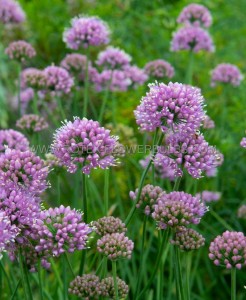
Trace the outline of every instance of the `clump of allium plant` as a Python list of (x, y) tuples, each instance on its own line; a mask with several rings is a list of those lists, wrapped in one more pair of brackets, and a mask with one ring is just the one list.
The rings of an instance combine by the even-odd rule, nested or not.
[(21, 41), (16, 41), (9, 44), (10, 45), (6, 48), (5, 53), (10, 57), (8, 58), (16, 60), (20, 62), (24, 62), (29, 59), (35, 56), (36, 54), (36, 52), (34, 48), (28, 43), (24, 41), (20, 40)]
[[(148, 184), (142, 188), (141, 194), (138, 202), (136, 205), (137, 208), (140, 208), (145, 211), (143, 212), (147, 215), (151, 215), (152, 212), (153, 214), (154, 206), (158, 198), (163, 194), (166, 192), (164, 191), (163, 191), (161, 187), (157, 186), (153, 186), (153, 185)], [(131, 191), (129, 195), (132, 200), (136, 200), (138, 193), (138, 188), (134, 191), (136, 192)]]
[(220, 192), (216, 192), (208, 191), (205, 190), (201, 192), (196, 194), (196, 196), (201, 197), (201, 200), (206, 203), (217, 201), (221, 198), (221, 194)]
[(157, 203), (154, 206), (154, 211), (152, 214), (152, 216), (157, 223), (157, 227), (161, 229), (173, 228), (177, 228), (181, 226), (186, 226), (190, 224), (198, 224), (201, 218), (207, 210), (206, 206), (202, 203), (198, 197), (194, 197), (191, 195), (184, 192), (172, 192), (168, 194), (163, 194), (157, 199)]
[(222, 83), (229, 84), (235, 87), (240, 85), (240, 84), (244, 77), (238, 67), (232, 64), (227, 63), (223, 63), (218, 65), (217, 64), (216, 68), (211, 71), (211, 86), (213, 87), (217, 85), (218, 83)]
[(237, 214), (238, 218), (245, 219), (246, 219), (246, 205), (244, 204), (240, 206), (237, 212)]
[[(75, 75), (77, 75), (82, 72), (85, 72), (87, 60), (87, 57), (78, 53), (74, 53), (70, 54), (67, 54), (63, 60), (62, 60), (60, 65), (65, 69), (71, 73)], [(91, 62), (88, 62), (88, 67), (92, 66), (91, 65)]]
[[(102, 280), (100, 284), (100, 288), (102, 296), (106, 297), (110, 299), (116, 299), (116, 295), (114, 286), (114, 282), (113, 277), (109, 277), (102, 279)], [(118, 276), (116, 279), (117, 283), (119, 300), (120, 299), (125, 299), (127, 296), (129, 292), (129, 288), (127, 284), (121, 279)]]
[(140, 104), (134, 112), (136, 119), (136, 121), (142, 131), (154, 131), (158, 128), (160, 128), (164, 131), (171, 130), (177, 130), (194, 131), (200, 128), (201, 123), (205, 116), (205, 113), (203, 107), (204, 103), (204, 99), (199, 89), (179, 83), (174, 83), (170, 82), (168, 85), (161, 83), (157, 83), (149, 84), (150, 91), (142, 99)]
[(26, 18), (25, 14), (19, 3), (13, 0), (0, 0), (0, 23), (7, 24), (18, 24), (24, 22)]
[(185, 251), (189, 251), (196, 250), (205, 245), (205, 239), (203, 236), (193, 229), (184, 227), (180, 227), (176, 233), (175, 231), (174, 239), (170, 241), (173, 245), (178, 246), (181, 250)]
[(110, 30), (105, 22), (99, 18), (94, 16), (93, 17), (85, 16), (80, 16), (72, 19), (71, 23), (71, 27), (65, 30), (63, 36), (63, 40), (66, 44), (68, 48), (75, 50), (83, 48), (87, 48), (90, 46), (99, 46), (104, 45), (109, 43)]
[(225, 231), (222, 235), (217, 236), (211, 243), (209, 249), (209, 257), (215, 265), (220, 266), (226, 267), (228, 269), (234, 268), (241, 269), (246, 263), (246, 238), (242, 232)]
[(111, 260), (115, 260), (119, 259), (126, 258), (130, 259), (134, 247), (134, 243), (129, 239), (125, 236), (124, 232), (120, 233), (117, 233), (107, 234), (98, 239), (97, 244), (97, 250)]
[(44, 130), (48, 128), (49, 125), (48, 124), (43, 117), (33, 114), (29, 114), (22, 116), (16, 123), (16, 127), (17, 127), (28, 132), (29, 133), (39, 132)]
[(145, 72), (149, 77), (157, 80), (166, 78), (171, 79), (174, 75), (174, 69), (171, 64), (166, 61), (161, 59), (156, 59), (158, 60), (151, 61), (146, 64), (144, 68)]
[(126, 76), (130, 81), (130, 87), (132, 87), (134, 89), (138, 88), (138, 87), (143, 85), (148, 79), (148, 76), (143, 69), (141, 69), (138, 67), (134, 65), (133, 66), (129, 65), (124, 67), (124, 71), (126, 75)]
[(25, 136), (21, 133), (17, 131), (11, 129), (8, 129), (4, 130), (0, 130), (0, 156), (4, 153), (6, 149), (14, 149), (22, 151), (25, 151), (29, 149), (29, 142)]
[(29, 87), (35, 90), (42, 90), (46, 87), (47, 83), (45, 72), (42, 70), (41, 70), (34, 68), (25, 68), (21, 73), (21, 87), (24, 88)]
[(100, 168), (105, 169), (116, 164), (116, 160), (112, 154), (118, 138), (110, 136), (110, 131), (105, 129), (104, 127), (100, 127), (100, 125), (97, 121), (89, 120), (85, 118), (81, 119), (75, 117), (73, 122), (69, 121), (65, 121), (63, 126), (56, 131), (52, 147), (52, 151), (55, 156), (60, 159), (65, 166), (67, 166), (69, 172), (74, 173), (77, 169), (81, 169), (84, 174), (89, 174), (92, 168)]
[(77, 296), (86, 300), (98, 299), (101, 293), (101, 287), (100, 278), (97, 276), (93, 274), (85, 274), (82, 276), (78, 276), (71, 282), (70, 283), (68, 291), (69, 293)]
[(215, 48), (212, 40), (208, 32), (203, 29), (199, 27), (192, 26), (189, 26), (181, 28), (178, 31), (174, 32), (173, 37), (171, 43), (171, 51), (177, 52), (176, 51), (186, 50), (191, 51), (196, 53), (201, 51), (214, 52)]
[(210, 27), (212, 23), (212, 17), (208, 9), (204, 6), (199, 4), (193, 3), (192, 3), (183, 8), (178, 18), (177, 17), (177, 22), (180, 23), (187, 25), (198, 26)]
[(111, 216), (107, 216), (109, 217), (103, 217), (92, 223), (95, 228), (95, 230), (97, 234), (102, 236), (107, 234), (118, 233), (126, 232), (127, 230), (127, 229), (124, 223), (118, 218)]

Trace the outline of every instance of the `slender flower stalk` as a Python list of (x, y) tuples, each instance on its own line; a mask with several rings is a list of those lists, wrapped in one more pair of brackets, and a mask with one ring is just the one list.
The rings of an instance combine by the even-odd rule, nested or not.
[(232, 268), (231, 271), (231, 300), (236, 300), (236, 268)]
[(18, 63), (18, 85), (17, 89), (18, 105), (18, 116), (21, 117), (21, 80), (22, 64), (20, 63)]
[(175, 273), (176, 287), (179, 289), (176, 291), (178, 295), (178, 299), (181, 300), (185, 300), (185, 296), (184, 289), (183, 281), (181, 267), (180, 255), (180, 251), (179, 247), (175, 246), (174, 248), (175, 264)]
[(186, 82), (187, 84), (192, 85), (193, 81), (193, 75), (194, 59), (194, 53), (195, 52), (191, 51), (189, 53), (189, 58), (188, 69), (186, 75)]
[(28, 274), (28, 271), (24, 261), (23, 262), (23, 257), (20, 249), (19, 252), (19, 259), (21, 274), (22, 280), (22, 284), (24, 288), (25, 298), (27, 300), (31, 300), (33, 299), (32, 294), (32, 290), (31, 292), (30, 286)]
[(116, 261), (114, 260), (112, 260), (112, 264), (113, 276), (114, 283), (115, 295), (116, 296), (115, 299), (118, 300), (119, 300), (118, 290), (117, 277), (117, 270)]
[(84, 98), (83, 113), (83, 117), (87, 117), (87, 111), (89, 99), (89, 93), (88, 95), (89, 89), (89, 61), (90, 55), (89, 46), (85, 49), (86, 53), (86, 63), (85, 74), (84, 91)]
[(109, 207), (109, 181), (110, 169), (106, 170), (105, 169), (104, 182), (104, 215), (107, 216)]
[(38, 276), (39, 286), (39, 290), (40, 300), (43, 300), (44, 299), (43, 294), (43, 288), (42, 275), (41, 262), (39, 258), (38, 267)]
[(104, 95), (103, 100), (100, 111), (99, 116), (99, 123), (101, 123), (103, 119), (103, 116), (105, 111), (106, 105), (108, 98), (110, 98), (110, 87), (112, 82), (112, 78), (113, 72), (111, 72), (110, 80), (109, 81), (107, 87), (104, 91)]

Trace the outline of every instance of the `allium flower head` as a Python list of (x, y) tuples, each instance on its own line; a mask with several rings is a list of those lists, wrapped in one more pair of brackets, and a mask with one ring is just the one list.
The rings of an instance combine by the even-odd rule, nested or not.
[(37, 132), (39, 132), (47, 128), (48, 128), (48, 124), (43, 117), (33, 114), (29, 114), (21, 117), (16, 123), (16, 127), (17, 127), (30, 133)]
[(168, 227), (175, 228), (182, 226), (186, 226), (190, 224), (198, 224), (201, 218), (205, 213), (207, 209), (203, 203), (202, 203), (198, 197), (194, 197), (191, 195), (184, 192), (172, 192), (168, 194), (163, 194), (158, 198), (157, 202), (154, 206), (154, 211), (152, 214), (152, 216), (155, 220), (157, 222), (157, 226), (161, 229), (167, 229)]
[(246, 263), (246, 238), (242, 232), (234, 232), (226, 231), (221, 235), (217, 236), (211, 243), (209, 249), (209, 258), (213, 261), (215, 265), (219, 266), (223, 266), (229, 269), (234, 268), (241, 269)]
[(13, 190), (20, 188), (21, 190), (28, 191), (37, 195), (43, 192), (47, 188), (47, 184), (46, 180), (48, 173), (48, 168), (44, 166), (44, 161), (39, 157), (29, 150), (22, 152), (19, 150), (7, 149), (4, 154), (0, 157), (0, 178), (1, 186), (8, 191)]
[(125, 235), (124, 233), (113, 233), (111, 234), (107, 234), (100, 238), (97, 242), (97, 250), (111, 260), (115, 260), (123, 258), (127, 258), (130, 259), (134, 247), (134, 243), (129, 239)]
[(216, 86), (218, 82), (228, 84), (226, 83), (230, 84), (235, 87), (235, 86), (239, 86), (244, 77), (238, 67), (232, 64), (224, 63), (217, 65), (217, 67), (211, 71), (211, 85), (212, 87)]
[(200, 196), (202, 201), (206, 203), (211, 202), (217, 201), (221, 198), (221, 194), (222, 193), (218, 192), (205, 191), (207, 190), (203, 191), (202, 192), (197, 194), (196, 196)]
[[(71, 73), (75, 75), (76, 75), (81, 72), (85, 72), (86, 67), (86, 63), (87, 59), (85, 55), (82, 55), (77, 53), (73, 53), (71, 54), (67, 54), (65, 58), (61, 61), (61, 67), (62, 67)], [(89, 62), (89, 67), (91, 66), (91, 62)]]
[(171, 65), (171, 64), (166, 61), (161, 59), (156, 59), (158, 60), (150, 61), (150, 62), (146, 64), (144, 69), (146, 74), (150, 77), (157, 80), (160, 79), (172, 78), (174, 75), (174, 69)]
[(98, 299), (101, 293), (100, 288), (101, 290), (101, 286), (100, 279), (98, 276), (91, 274), (85, 274), (82, 276), (78, 276), (70, 283), (68, 291), (69, 293), (77, 296), (86, 300), (89, 300)]
[(244, 204), (240, 206), (237, 212), (237, 214), (238, 218), (245, 219), (246, 219), (246, 205)]
[(20, 95), (20, 99), (23, 111), (24, 109), (24, 112), (29, 102), (34, 99), (34, 90), (31, 88), (27, 88), (23, 90), (21, 90)]
[(10, 59), (14, 59), (20, 62), (24, 62), (28, 59), (34, 57), (36, 54), (36, 52), (34, 48), (28, 43), (24, 41), (20, 40), (21, 41), (15, 41), (9, 44), (10, 45), (6, 48), (5, 52), (9, 57)]
[(108, 44), (109, 40), (110, 31), (107, 25), (104, 21), (99, 18), (94, 16), (93, 17), (81, 16), (80, 17), (76, 17), (72, 19), (71, 23), (71, 27), (65, 30), (63, 36), (63, 40), (66, 44), (68, 48), (75, 50), (82, 48), (87, 48), (90, 46), (98, 46)]
[(4, 153), (6, 149), (16, 149), (21, 151), (25, 151), (29, 149), (29, 142), (25, 136), (21, 133), (17, 131), (10, 129), (6, 129), (8, 130), (0, 130), (0, 156)]
[(177, 20), (178, 23), (182, 23), (186, 25), (210, 27), (212, 23), (212, 17), (209, 11), (205, 6), (198, 4), (193, 3), (191, 4), (186, 6), (181, 12)]
[(16, 24), (24, 22), (26, 17), (24, 12), (20, 6), (18, 2), (11, 0), (0, 0), (0, 22), (4, 24)]
[(180, 227), (176, 233), (175, 232), (174, 240), (171, 241), (172, 244), (177, 246), (182, 250), (187, 251), (196, 250), (205, 245), (205, 239), (203, 236), (193, 229), (184, 227)]
[(246, 137), (242, 138), (241, 143), (240, 141), (240, 146), (244, 148), (246, 148)]
[(171, 51), (175, 51), (174, 52), (182, 50), (188, 50), (194, 52), (198, 52), (202, 50), (209, 52), (214, 52), (215, 48), (212, 40), (208, 32), (201, 28), (200, 27), (188, 26), (189, 27), (185, 27), (181, 28), (173, 34), (173, 38), (171, 42)]
[(125, 72), (127, 77), (131, 82), (131, 87), (135, 89), (136, 88), (139, 86), (143, 85), (148, 79), (148, 76), (143, 69), (141, 69), (134, 65), (135, 66), (128, 66), (124, 67), (124, 72)]
[(150, 91), (142, 99), (140, 104), (134, 112), (136, 119), (136, 121), (142, 131), (153, 131), (160, 127), (163, 131), (167, 131), (167, 129), (178, 130), (193, 131), (193, 132), (199, 128), (205, 115), (203, 108), (204, 99), (199, 89), (179, 83), (174, 83), (170, 82), (168, 85), (161, 83), (149, 84)]
[(98, 54), (98, 58), (97, 59), (96, 64), (104, 69), (114, 70), (115, 69), (121, 69), (126, 66), (129, 66), (131, 59), (130, 55), (128, 55), (125, 51), (115, 47), (109, 46), (103, 51)]
[(112, 216), (107, 216), (109, 217), (103, 217), (93, 222), (93, 225), (95, 228), (96, 233), (102, 236), (106, 234), (119, 233), (126, 232), (127, 230), (124, 223), (118, 218), (116, 218)]
[[(109, 298), (110, 299), (116, 299), (116, 295), (114, 286), (114, 282), (113, 277), (108, 277), (101, 280), (100, 286), (101, 294), (105, 297)], [(118, 289), (118, 293), (119, 299), (125, 299), (127, 296), (129, 291), (129, 287), (128, 286), (123, 280), (118, 277), (116, 278)]]
[[(149, 215), (153, 212), (154, 208), (154, 204), (155, 205), (157, 200), (161, 195), (165, 193), (159, 186), (155, 186), (148, 184), (147, 185), (143, 187), (141, 193), (140, 198), (137, 204), (136, 205), (137, 208), (139, 208), (143, 209), (145, 214), (148, 215)], [(138, 188), (134, 191), (136, 192), (131, 191), (129, 194), (130, 198), (135, 201), (137, 197), (138, 193)]]
[(81, 250), (86, 248), (88, 237), (92, 230), (87, 224), (82, 221), (82, 214), (74, 209), (61, 205), (60, 207), (52, 208), (41, 212), (40, 218), (37, 222), (36, 227), (40, 237), (38, 245), (35, 248), (37, 252), (55, 256), (59, 256), (66, 251), (70, 253), (76, 250)]
[(47, 83), (46, 82), (46, 76), (43, 70), (41, 70), (34, 68), (27, 68), (23, 70), (21, 74), (21, 84), (22, 88), (30, 87), (36, 90), (41, 90), (45, 88)]
[(100, 124), (96, 121), (85, 119), (74, 118), (74, 121), (65, 122), (63, 126), (56, 131), (52, 147), (53, 154), (61, 160), (67, 167), (69, 172), (74, 173), (79, 168), (81, 168), (83, 173), (89, 174), (92, 168), (100, 168), (105, 169), (111, 166), (115, 165), (116, 161), (112, 154), (117, 140), (115, 137), (110, 136), (110, 131), (105, 129), (104, 127), (100, 127)]
[(154, 159), (155, 165), (159, 165), (163, 167), (170, 167), (175, 171), (175, 176), (182, 176), (182, 166), (187, 169), (188, 173), (195, 178), (201, 178), (203, 173), (208, 171), (217, 167), (217, 162), (219, 159), (217, 151), (215, 148), (209, 145), (201, 134), (188, 134), (181, 132), (182, 133), (171, 134), (167, 137), (165, 143), (166, 145), (162, 147), (159, 147), (156, 155)]
[(213, 120), (207, 115), (206, 115), (203, 121), (202, 125), (204, 129), (211, 129), (215, 127), (215, 124)]
[(68, 71), (63, 68), (56, 66), (52, 65), (52, 66), (47, 67), (44, 69), (44, 73), (46, 78), (46, 89), (51, 91), (52, 92), (68, 94), (71, 90), (71, 89), (74, 84), (73, 78), (72, 78), (68, 72)]

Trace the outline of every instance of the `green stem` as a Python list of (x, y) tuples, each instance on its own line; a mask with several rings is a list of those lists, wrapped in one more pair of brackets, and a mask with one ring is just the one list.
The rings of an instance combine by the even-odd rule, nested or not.
[(108, 97), (109, 99), (110, 91), (110, 87), (112, 79), (112, 74), (111, 72), (111, 77), (107, 86), (104, 92), (104, 95), (102, 104), (99, 115), (99, 120), (98, 118), (99, 123), (101, 123), (103, 119), (103, 116), (104, 114), (107, 101)]
[(178, 290), (176, 291), (178, 295), (178, 299), (181, 300), (185, 300), (184, 291), (182, 275), (181, 269), (180, 256), (180, 250), (178, 246), (174, 246), (175, 262), (175, 273), (176, 287)]
[(192, 81), (193, 73), (194, 58), (194, 54), (193, 51), (190, 51), (189, 56), (189, 60), (187, 72), (186, 77), (186, 82), (187, 84), (192, 85), (193, 79)]
[(18, 69), (18, 85), (17, 89), (18, 105), (18, 115), (20, 119), (21, 116), (21, 96), (20, 98), (21, 92), (21, 77), (22, 67), (20, 62)]
[(107, 216), (109, 207), (109, 181), (110, 169), (106, 169), (108, 170), (105, 170), (104, 187), (104, 215)]
[(87, 201), (87, 192), (86, 177), (86, 173), (85, 175), (82, 171), (82, 190), (83, 204), (84, 220), (85, 223), (87, 223), (88, 219)]
[(20, 281), (18, 281), (16, 286), (11, 296), (10, 300), (14, 300), (18, 290), (19, 286), (21, 282), (21, 279), (18, 280)]
[(38, 267), (38, 274), (39, 286), (40, 300), (41, 300), (45, 299), (43, 297), (43, 290), (42, 279), (42, 275), (41, 270), (42, 272), (41, 263), (40, 259), (39, 258)]
[(22, 280), (22, 284), (24, 289), (25, 299), (28, 300), (32, 300), (32, 293), (30, 287), (28, 275), (28, 272), (25, 264), (23, 260), (23, 255), (22, 257), (21, 249), (19, 249), (19, 259), (21, 274)]
[(53, 124), (57, 127), (61, 126), (60, 125), (60, 123), (54, 118), (53, 113), (50, 112), (50, 110), (45, 102), (44, 103), (43, 101), (42, 106), (47, 114), (50, 120), (52, 120)]
[(84, 100), (83, 113), (83, 117), (87, 117), (87, 112), (88, 102), (89, 98), (88, 100), (89, 81), (89, 51), (89, 47), (87, 47), (86, 50), (86, 65), (85, 74), (84, 91)]
[(117, 273), (116, 260), (115, 262), (113, 259), (112, 264), (113, 278), (114, 282), (115, 298), (117, 300), (119, 300), (118, 290), (117, 277)]
[(37, 115), (39, 114), (38, 107), (37, 103), (38, 99), (36, 91), (34, 91), (34, 95), (32, 109), (33, 107), (33, 113)]
[(79, 275), (81, 276), (83, 274), (84, 270), (86, 255), (86, 249), (82, 250), (81, 260), (80, 262)]
[(66, 118), (66, 116), (62, 105), (61, 100), (59, 96), (57, 96), (56, 99), (59, 110), (60, 113), (63, 120), (67, 119)]
[(61, 179), (59, 174), (57, 174), (57, 196), (58, 206), (62, 205), (61, 204), (61, 192), (60, 188), (61, 184), (60, 186)]
[(112, 105), (112, 117), (113, 125), (116, 126), (116, 119), (117, 107), (117, 103), (115, 98), (115, 94), (113, 93), (111, 93)]
[[(164, 267), (163, 260), (163, 254), (160, 260), (160, 264), (158, 273), (157, 290), (157, 298), (158, 300), (162, 300), (163, 298), (162, 292), (163, 290), (163, 271)], [(159, 245), (160, 243), (161, 245), (161, 232), (158, 232)]]
[(191, 252), (187, 252), (188, 253), (185, 253), (186, 262), (185, 260), (186, 277), (186, 300), (190, 300), (190, 278), (191, 262), (191, 254), (192, 254)]
[(178, 191), (181, 180), (182, 177), (180, 176), (178, 177), (177, 177), (174, 184), (173, 191)]
[(236, 300), (236, 268), (232, 268), (231, 271), (231, 300)]
[(75, 274), (72, 267), (68, 257), (66, 252), (65, 254), (64, 252), (64, 257), (68, 266), (70, 271), (74, 278), (75, 278)]
[(0, 265), (1, 269), (0, 272), (2, 272), (2, 273), (5, 277), (7, 281), (10, 292), (12, 293), (12, 289), (10, 279), (8, 275), (5, 270), (5, 269), (3, 265), (3, 264), (2, 260), (4, 259), (0, 259)]
[(63, 299), (66, 300), (67, 300), (67, 290), (68, 292), (67, 283), (67, 272), (66, 267), (65, 254), (63, 254), (62, 257), (62, 270), (63, 286)]
[(210, 209), (209, 211), (213, 217), (220, 223), (221, 223), (221, 225), (225, 227), (227, 230), (232, 231), (233, 231), (233, 228), (228, 224), (211, 208)]

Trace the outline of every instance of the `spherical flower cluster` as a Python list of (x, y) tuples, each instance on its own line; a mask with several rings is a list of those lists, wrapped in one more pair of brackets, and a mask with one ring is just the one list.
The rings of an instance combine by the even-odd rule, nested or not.
[(217, 65), (216, 68), (211, 71), (211, 86), (214, 87), (218, 82), (231, 84), (233, 86), (239, 86), (244, 77), (241, 73), (238, 67), (232, 64), (224, 63)]
[(182, 23), (186, 25), (210, 27), (212, 23), (212, 17), (209, 11), (205, 6), (193, 3), (183, 8), (177, 20), (178, 23)]
[(100, 168), (105, 169), (111, 166), (115, 165), (116, 161), (112, 154), (117, 140), (115, 137), (110, 136), (110, 131), (105, 129), (104, 127), (100, 127), (100, 125), (97, 121), (89, 120), (85, 118), (81, 119), (75, 118), (73, 122), (65, 122), (64, 126), (58, 129), (55, 134), (52, 149), (53, 154), (60, 159), (62, 163), (67, 166), (69, 172), (74, 173), (79, 168), (81, 168), (83, 173), (89, 174), (92, 168)]
[[(61, 61), (61, 67), (62, 67), (71, 73), (75, 75), (82, 72), (83, 73), (85, 72), (86, 68), (86, 63), (87, 59), (85, 55), (82, 55), (77, 53), (73, 53), (71, 54), (67, 54), (65, 58)], [(91, 62), (88, 62), (88, 66), (91, 67)]]
[(103, 217), (93, 222), (93, 225), (97, 234), (102, 236), (107, 234), (118, 233), (126, 232), (127, 230), (124, 223), (118, 218), (112, 217), (114, 216), (109, 216), (107, 217)]
[(41, 90), (45, 88), (47, 83), (46, 80), (46, 76), (44, 72), (44, 71), (34, 68), (27, 68), (23, 70), (21, 74), (21, 84), (22, 88), (30, 87), (36, 90)]
[(209, 249), (209, 258), (213, 261), (215, 265), (220, 266), (224, 266), (228, 269), (234, 268), (241, 269), (246, 263), (246, 238), (242, 232), (234, 232), (226, 231), (221, 235), (217, 236), (211, 243)]
[(142, 131), (153, 131), (160, 127), (164, 132), (168, 129), (177, 130), (193, 131), (193, 132), (199, 128), (205, 115), (203, 108), (204, 99), (199, 89), (179, 83), (174, 83), (170, 82), (168, 85), (161, 83), (149, 84), (150, 91), (142, 99), (140, 104), (134, 112), (136, 119), (136, 121)]
[(179, 29), (178, 31), (173, 34), (173, 38), (171, 44), (171, 51), (175, 51), (174, 52), (182, 50), (188, 50), (194, 52), (198, 52), (202, 50), (209, 52), (213, 52), (215, 48), (212, 40), (208, 32), (199, 27), (189, 26), (188, 27), (184, 27)]
[(21, 41), (16, 41), (9, 44), (10, 45), (6, 48), (5, 52), (9, 57), (10, 59), (14, 59), (20, 62), (23, 62), (30, 58), (34, 57), (36, 54), (36, 52), (34, 48), (28, 43), (24, 41), (20, 40)]
[(146, 74), (150, 77), (155, 79), (172, 78), (174, 75), (174, 69), (171, 65), (171, 64), (166, 61), (161, 59), (157, 59), (146, 64), (144, 68)]
[(158, 151), (154, 159), (155, 164), (163, 166), (163, 168), (167, 166), (172, 167), (175, 172), (176, 176), (182, 176), (182, 170), (181, 166), (187, 169), (188, 173), (195, 178), (202, 178), (202, 173), (217, 167), (217, 152), (215, 148), (209, 145), (201, 134), (192, 134), (194, 135), (186, 134), (181, 132), (167, 136), (166, 141), (166, 145), (158, 148)]
[(55, 169), (60, 168), (64, 166), (60, 159), (56, 157), (56, 156), (51, 153), (46, 153), (45, 156), (45, 162), (44, 160), (45, 166), (47, 166), (51, 171), (51, 169)]
[(106, 23), (102, 20), (94, 16), (92, 17), (83, 16), (79, 17), (74, 17), (71, 22), (71, 27), (65, 30), (63, 36), (63, 40), (66, 44), (68, 48), (75, 50), (82, 48), (87, 48), (90, 46), (98, 46), (106, 44), (109, 42), (109, 38), (110, 32), (108, 27)]
[[(148, 215), (149, 215), (153, 212), (154, 208), (154, 204), (155, 205), (157, 200), (161, 195), (165, 193), (159, 186), (155, 186), (148, 184), (147, 185), (143, 187), (141, 193), (138, 203), (136, 203), (136, 207), (138, 208), (142, 208), (143, 209), (145, 214)], [(129, 195), (131, 199), (135, 201), (137, 197), (138, 193), (138, 188), (134, 191), (136, 192), (130, 191)]]
[(202, 192), (197, 194), (196, 196), (200, 196), (202, 201), (206, 203), (209, 202), (217, 201), (221, 198), (221, 194), (222, 193), (218, 192), (205, 191), (207, 190), (203, 191)]
[(203, 128), (206, 129), (211, 129), (215, 127), (215, 124), (213, 120), (207, 115), (206, 115), (202, 123)]
[(193, 229), (184, 227), (182, 227), (175, 233), (174, 240), (170, 240), (172, 244), (177, 246), (182, 250), (187, 251), (196, 250), (205, 245), (205, 239), (203, 236)]
[[(114, 282), (113, 277), (109, 277), (102, 279), (100, 286), (101, 294), (105, 297), (109, 298), (110, 299), (116, 299), (116, 295), (114, 286)], [(118, 277), (116, 277), (117, 284), (118, 288), (118, 293), (119, 299), (125, 299), (127, 296), (129, 291), (129, 287), (128, 286), (123, 280)]]
[(30, 133), (37, 132), (39, 132), (47, 128), (48, 128), (48, 124), (43, 117), (33, 114), (29, 114), (22, 116), (16, 123), (16, 127), (21, 128), (19, 129), (25, 130)]
[(246, 137), (242, 138), (241, 143), (240, 141), (240, 146), (244, 148), (246, 148)]
[(107, 234), (100, 238), (97, 242), (97, 250), (111, 260), (115, 260), (123, 258), (127, 258), (130, 259), (133, 250), (134, 244), (131, 240), (126, 237), (124, 233), (113, 233), (111, 234)]
[(10, 24), (8, 23), (18, 24), (24, 22), (26, 17), (24, 12), (20, 6), (16, 1), (12, 0), (0, 0), (0, 22), (4, 24)]
[(6, 250), (7, 245), (11, 242), (13, 242), (17, 235), (18, 235), (19, 231), (18, 227), (16, 227), (16, 225), (11, 224), (11, 222), (8, 216), (5, 211), (0, 210), (0, 260), (2, 257), (2, 252)]
[(17, 131), (10, 129), (6, 129), (8, 130), (0, 130), (0, 156), (4, 153), (6, 149), (16, 149), (21, 151), (25, 151), (29, 149), (29, 142), (25, 136), (21, 133)]
[(154, 206), (154, 213), (153, 211), (152, 216), (157, 223), (157, 226), (161, 229), (166, 229), (169, 227), (174, 228), (182, 226), (186, 226), (192, 223), (197, 225), (200, 221), (201, 217), (205, 214), (206, 210), (205, 206), (198, 197), (194, 197), (191, 195), (184, 192), (172, 192), (168, 194), (163, 194), (157, 199), (157, 203)]
[(238, 218), (245, 219), (246, 219), (246, 205), (244, 204), (240, 206), (237, 213)]
[(104, 69), (114, 70), (115, 69), (123, 69), (124, 67), (129, 65), (131, 61), (131, 57), (124, 51), (118, 48), (117, 48), (110, 46), (105, 49), (104, 51), (100, 52), (97, 59), (96, 64)]
[(101, 290), (100, 278), (98, 276), (91, 274), (85, 274), (82, 276), (78, 276), (70, 283), (68, 291), (69, 293), (77, 296), (86, 300), (98, 299), (99, 295), (101, 294), (100, 290)]
[(131, 87), (136, 88), (139, 86), (143, 85), (148, 79), (148, 76), (143, 69), (141, 69), (136, 66), (126, 66), (124, 69), (126, 76), (131, 82)]
[(47, 188), (47, 184), (46, 180), (48, 173), (48, 168), (44, 166), (44, 161), (39, 157), (29, 150), (22, 152), (19, 150), (7, 149), (4, 154), (0, 157), (0, 179), (1, 185), (4, 189), (8, 190), (14, 190), (19, 188), (22, 190), (28, 191), (37, 195), (43, 192)]
[(40, 238), (38, 244), (35, 248), (37, 252), (46, 254), (47, 255), (59, 256), (63, 253), (67, 251), (71, 253), (77, 250), (81, 250), (86, 248), (88, 237), (92, 230), (89, 226), (82, 221), (82, 214), (73, 209), (72, 210), (69, 206), (65, 208), (62, 204), (60, 207), (52, 208), (41, 212), (40, 217), (35, 226), (35, 227), (39, 234)]

